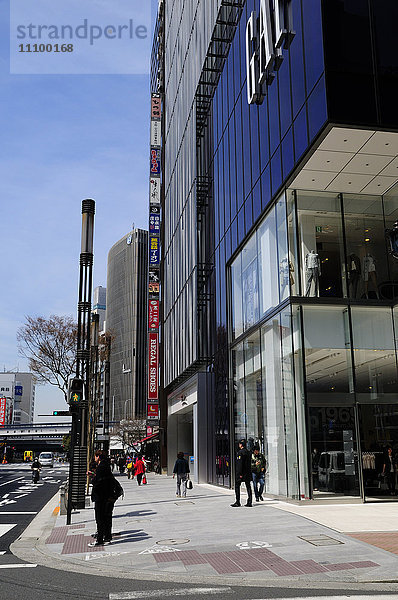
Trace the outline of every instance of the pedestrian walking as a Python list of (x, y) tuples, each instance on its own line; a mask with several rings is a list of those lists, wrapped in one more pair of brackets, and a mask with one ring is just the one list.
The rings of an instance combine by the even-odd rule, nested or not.
[(112, 516), (115, 500), (121, 494), (116, 492), (116, 489), (121, 487), (111, 472), (110, 462), (105, 451), (101, 450), (96, 450), (94, 457), (96, 468), (92, 480), (92, 491), (91, 498), (95, 504), (95, 516), (97, 527), (97, 540), (89, 545), (90, 547), (99, 546), (111, 543), (112, 535)]
[(241, 506), (240, 501), (240, 489), (243, 482), (245, 483), (248, 495), (247, 501), (245, 505), (247, 507), (252, 507), (252, 495), (251, 482), (252, 478), (251, 465), (251, 457), (246, 447), (246, 440), (242, 438), (239, 442), (239, 450), (237, 454), (236, 461), (235, 493), (236, 498), (235, 502), (230, 506), (237, 507)]
[(134, 466), (134, 475), (136, 476), (138, 485), (140, 486), (142, 482), (143, 475), (144, 475), (146, 471), (144, 462), (143, 461), (141, 455), (137, 455), (137, 460)]
[(125, 457), (122, 455), (120, 455), (118, 459), (118, 463), (119, 473), (122, 474), (123, 474), (125, 469), (126, 461)]
[(110, 463), (112, 472), (114, 471), (115, 465), (115, 458), (112, 456), (110, 459)]
[(254, 445), (253, 452), (251, 459), (251, 466), (253, 486), (256, 500), (257, 502), (264, 500), (262, 495), (264, 490), (265, 483), (266, 463), (265, 455), (261, 453), (258, 445)]
[(178, 452), (176, 461), (174, 466), (173, 473), (173, 480), (177, 474), (177, 481), (176, 496), (181, 498), (181, 482), (183, 485), (182, 497), (186, 498), (187, 490), (187, 480), (190, 472), (189, 465), (187, 461), (184, 457), (184, 452)]

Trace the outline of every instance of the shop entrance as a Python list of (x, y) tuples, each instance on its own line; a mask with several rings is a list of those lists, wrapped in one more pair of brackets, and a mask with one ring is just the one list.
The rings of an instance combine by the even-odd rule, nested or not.
[(398, 447), (398, 404), (364, 404), (359, 406), (361, 446), (361, 462), (363, 477), (364, 497), (365, 501), (386, 501), (397, 500), (397, 475)]
[(358, 497), (360, 493), (357, 442), (355, 422), (355, 406), (310, 406), (309, 411), (312, 485), (312, 498), (317, 499), (326, 499), (332, 497), (342, 497), (353, 496)]

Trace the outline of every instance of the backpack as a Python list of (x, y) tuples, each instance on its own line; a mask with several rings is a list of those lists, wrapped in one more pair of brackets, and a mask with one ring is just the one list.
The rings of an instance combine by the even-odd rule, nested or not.
[(120, 497), (124, 497), (124, 492), (123, 488), (119, 482), (115, 477), (113, 480), (113, 486), (112, 495), (115, 501)]

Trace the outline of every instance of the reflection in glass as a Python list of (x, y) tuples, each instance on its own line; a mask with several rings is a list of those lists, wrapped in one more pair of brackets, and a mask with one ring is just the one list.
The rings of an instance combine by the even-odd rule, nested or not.
[(357, 398), (359, 402), (396, 401), (397, 393), (397, 371), (395, 347), (393, 335), (393, 322), (391, 308), (352, 307), (351, 312), (352, 318), (353, 341)]
[(285, 199), (285, 194), (283, 194), (276, 204), (277, 236), (279, 271), (280, 299), (281, 302), (289, 296), (290, 292), (290, 286), (294, 281), (293, 270), (293, 265), (289, 260), (287, 240), (286, 202)]
[(276, 226), (275, 209), (272, 209), (257, 231), (258, 241), (259, 269), (260, 277), (260, 304), (262, 316), (269, 310), (279, 304), (278, 281), (278, 266), (276, 236)]

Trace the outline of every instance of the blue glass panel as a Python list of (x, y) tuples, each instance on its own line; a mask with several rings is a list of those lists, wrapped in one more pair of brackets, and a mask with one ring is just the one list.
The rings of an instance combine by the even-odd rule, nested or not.
[(308, 111), (309, 129), (310, 141), (312, 141), (324, 124), (327, 119), (327, 106), (326, 99), (325, 80), (323, 76), (309, 97), (308, 102)]
[(221, 315), (220, 313), (221, 319), (221, 325), (227, 326), (226, 325), (226, 271), (225, 266), (226, 262), (225, 253), (225, 238), (221, 241), (220, 248), (220, 293)]
[(220, 239), (224, 234), (225, 230), (224, 209), (224, 155), (224, 145), (225, 137), (223, 137), (220, 144), (218, 153), (219, 155), (218, 173), (219, 181), (219, 209), (220, 231)]
[(219, 185), (218, 176), (218, 151), (214, 158), (214, 184), (213, 188), (214, 198), (214, 206), (215, 216), (214, 214), (215, 222), (215, 246), (217, 246), (219, 242), (220, 237), (219, 236), (219, 228), (220, 224), (219, 222), (220, 218), (219, 211), (219, 193), (218, 189)]
[(240, 98), (239, 98), (235, 108), (235, 116), (236, 138), (236, 163), (237, 185), (237, 204), (238, 210), (243, 205), (244, 199), (244, 187), (243, 183), (244, 179), (243, 174), (244, 166), (243, 168), (242, 129), (242, 121), (241, 102)]
[(274, 195), (280, 186), (282, 182), (281, 154), (279, 147), (274, 155), (271, 160), (271, 185), (272, 195)]
[(252, 185), (251, 180), (251, 157), (250, 128), (250, 106), (245, 99), (242, 98), (242, 121), (243, 143), (243, 157), (244, 179), (244, 193), (245, 199), (251, 190)]
[(263, 172), (261, 178), (261, 198), (262, 208), (263, 212), (271, 200), (271, 185), (270, 168), (268, 165)]
[(245, 235), (245, 231), (244, 212), (244, 207), (242, 207), (238, 214), (238, 245), (241, 243)]
[(234, 64), (232, 48), (231, 48), (228, 55), (227, 62), (226, 66), (228, 71), (228, 83), (229, 111), (229, 115), (232, 110), (234, 105), (235, 93), (234, 89), (235, 85), (234, 80)]
[(294, 153), (293, 136), (292, 129), (289, 130), (282, 142), (281, 146), (282, 150), (282, 163), (283, 179), (285, 180), (288, 175), (294, 166)]
[(238, 233), (238, 227), (237, 218), (235, 218), (231, 225), (231, 253), (234, 253), (237, 247)]
[(306, 77), (307, 95), (311, 91), (324, 70), (323, 48), (322, 27), (321, 4), (321, 0), (306, 0), (302, 3), (303, 9), (305, 61)]
[(268, 102), (269, 120), (270, 142), (270, 154), (273, 154), (280, 143), (280, 135), (279, 112), (278, 86), (276, 78), (268, 88)]
[[(222, 130), (223, 132), (222, 123), (222, 117), (223, 119), (222, 112), (222, 104), (223, 104), (222, 100), (222, 96), (221, 91), (218, 95), (217, 110), (218, 116), (217, 114), (218, 126), (218, 143), (219, 143), (222, 136)], [(221, 90), (220, 86), (216, 89)]]
[(220, 295), (220, 248), (218, 247), (215, 253), (215, 270), (216, 292), (216, 318), (217, 326), (221, 325), (221, 318)]
[(252, 196), (253, 198), (253, 222), (256, 222), (261, 213), (261, 181), (258, 181), (253, 190)]
[(226, 258), (226, 262), (228, 261), (231, 255), (231, 229), (229, 228), (226, 233), (225, 236), (225, 248)]
[(251, 179), (253, 185), (257, 180), (260, 175), (260, 166), (259, 143), (259, 131), (258, 110), (258, 106), (253, 104), (250, 108), (250, 123), (251, 131), (250, 135), (251, 141)]
[(228, 81), (228, 73), (225, 67), (222, 74), (222, 89), (223, 111), (223, 132), (227, 124), (229, 117), (229, 104)]
[(229, 157), (230, 185), (231, 207), (231, 220), (234, 219), (237, 213), (236, 183), (236, 164), (235, 123), (234, 112), (231, 116), (229, 131)]
[(268, 98), (266, 97), (263, 102), (263, 104), (259, 106), (259, 121), (260, 143), (260, 158), (261, 172), (269, 161), (270, 154), (269, 153), (269, 139), (268, 116)]
[(244, 39), (241, 43), (240, 34), (240, 28), (238, 27), (235, 33), (232, 49), (233, 54), (234, 72), (234, 84), (235, 96), (237, 96), (240, 90), (241, 86), (240, 59), (241, 48), (241, 44), (244, 44)]
[(290, 55), (292, 90), (293, 117), (295, 117), (305, 101), (305, 83), (304, 62), (303, 49), (302, 28), (301, 5), (301, 1), (299, 0), (292, 3), (293, 16), (293, 26), (296, 34), (289, 51)]
[(227, 127), (224, 137), (225, 142), (224, 143), (224, 191), (225, 213), (225, 230), (230, 226), (231, 219), (230, 202), (231, 204), (230, 191), (230, 172), (229, 149), (229, 127)]
[(295, 158), (296, 164), (300, 158), (308, 147), (307, 115), (306, 111), (306, 107), (305, 105), (299, 113), (294, 122), (294, 138), (295, 154)]
[[(246, 79), (246, 31), (247, 17), (246, 6), (243, 10), (240, 22), (239, 30), (240, 36), (240, 63), (241, 85), (241, 89)], [(243, 91), (246, 93), (246, 90)]]
[(279, 85), (280, 111), (280, 115), (281, 137), (283, 137), (292, 123), (291, 99), (290, 78), (290, 68), (287, 53), (287, 51), (284, 51), (285, 58), (278, 73)]
[(245, 210), (245, 228), (246, 234), (251, 228), (253, 224), (253, 220), (252, 201), (252, 194), (250, 194), (247, 198), (245, 202), (244, 208)]

